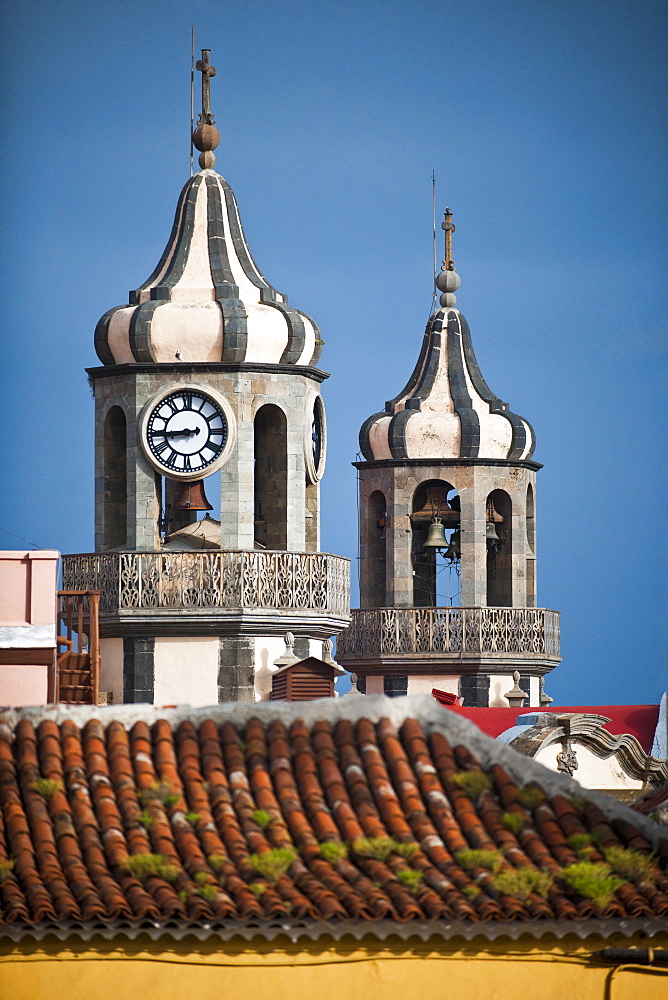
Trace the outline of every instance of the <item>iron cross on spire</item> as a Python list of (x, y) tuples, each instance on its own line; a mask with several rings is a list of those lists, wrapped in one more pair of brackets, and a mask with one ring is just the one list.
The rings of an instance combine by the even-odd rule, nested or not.
[(216, 76), (216, 68), (210, 64), (210, 50), (206, 49), (202, 49), (202, 59), (197, 61), (196, 65), (196, 69), (202, 73), (202, 111), (199, 118), (198, 124), (214, 124), (214, 120), (211, 112), (210, 103), (210, 78)]
[(447, 270), (454, 270), (455, 266), (452, 256), (452, 235), (455, 231), (456, 227), (452, 222), (452, 214), (449, 208), (446, 207), (444, 220), (441, 227), (445, 232), (445, 258), (443, 262), (443, 267)]

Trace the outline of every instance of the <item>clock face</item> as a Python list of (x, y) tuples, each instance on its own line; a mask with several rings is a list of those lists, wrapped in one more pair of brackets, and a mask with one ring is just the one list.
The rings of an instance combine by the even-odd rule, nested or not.
[(319, 481), (324, 471), (326, 452), (326, 428), (324, 406), (320, 394), (314, 392), (306, 398), (306, 424), (304, 442), (304, 454), (308, 481), (313, 484)]
[(320, 464), (320, 460), (322, 452), (322, 446), (323, 442), (322, 437), (322, 417), (320, 407), (314, 406), (312, 421), (311, 440), (312, 438), (312, 452), (314, 468), (318, 471)]
[(162, 394), (158, 400), (149, 405), (142, 424), (142, 441), (147, 457), (153, 466), (164, 475), (179, 479), (196, 479), (207, 475), (218, 469), (227, 456), (230, 442), (229, 422), (222, 399), (218, 398), (211, 393), (195, 387), (184, 387)]

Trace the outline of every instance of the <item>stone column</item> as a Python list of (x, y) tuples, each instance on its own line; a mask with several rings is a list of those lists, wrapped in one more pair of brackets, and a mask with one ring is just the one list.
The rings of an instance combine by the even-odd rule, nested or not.
[(526, 567), (527, 546), (526, 539), (526, 485), (523, 477), (519, 481), (515, 490), (511, 493), (512, 505), (512, 607), (527, 607)]
[(400, 607), (412, 607), (414, 603), (412, 554), (412, 532), (410, 518), (412, 503), (412, 496), (403, 484), (402, 470), (396, 468), (393, 472), (387, 497), (387, 521), (386, 525), (387, 551), (386, 569), (387, 573), (387, 600), (389, 606)]
[(255, 702), (254, 674), (255, 666), (255, 637), (220, 637), (218, 689), (219, 702)]
[(485, 607), (487, 603), (487, 557), (485, 535), (485, 501), (489, 491), (484, 470), (474, 466), (468, 485), (461, 487), (459, 491), (461, 507), (461, 606), (466, 607)]
[(136, 418), (133, 424), (128, 423), (127, 496), (127, 549), (135, 551), (151, 551), (159, 548), (159, 532), (158, 521), (160, 514), (159, 490), (161, 486), (161, 478), (147, 462), (139, 445)]
[(221, 469), (221, 548), (232, 550), (252, 550), (254, 546), (254, 441), (252, 420), (248, 419), (244, 420), (238, 419), (237, 428), (237, 442), (229, 459)]
[(306, 475), (304, 456), (304, 386), (300, 383), (290, 383), (290, 396), (284, 398), (287, 422), (287, 551), (305, 552)]

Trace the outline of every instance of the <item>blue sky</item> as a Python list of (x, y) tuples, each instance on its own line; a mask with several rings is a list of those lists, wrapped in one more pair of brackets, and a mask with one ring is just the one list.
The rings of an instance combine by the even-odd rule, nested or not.
[(4, 434), (0, 546), (23, 548), (24, 539), (65, 552), (88, 551), (93, 547), (93, 408), (83, 368), (97, 364), (92, 335), (98, 318), (150, 274), (167, 240), (178, 194), (188, 175), (190, 24), (196, 27), (196, 45), (213, 49), (212, 105), (222, 137), (216, 167), (234, 187), (249, 244), (267, 279), (318, 322), (326, 342), (320, 365), (332, 374), (324, 388), (330, 443), (323, 493), (323, 549), (357, 560), (355, 459), (359, 424), (401, 389), (415, 362), (431, 303), (431, 173), (435, 170), (439, 214), (447, 202), (456, 214), (455, 257), (462, 282), (457, 302), (469, 321), (480, 366), (492, 389), (532, 422), (537, 432), (539, 604), (562, 610), (562, 663), (546, 684), (557, 705), (656, 702), (665, 686), (665, 344), (667, 8), (654, 0), (464, 0), (307, 3), (249, 0), (245, 3), (5, 0), (2, 30), (3, 379), (0, 406)]

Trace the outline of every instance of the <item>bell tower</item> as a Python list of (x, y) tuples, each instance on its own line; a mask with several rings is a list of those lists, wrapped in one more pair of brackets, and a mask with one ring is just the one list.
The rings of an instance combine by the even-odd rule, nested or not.
[[(129, 294), (129, 303), (109, 309), (96, 325), (95, 346), (101, 365), (87, 370), (95, 395), (95, 483), (96, 553), (64, 557), (65, 586), (100, 590), (101, 688), (112, 692), (115, 701), (202, 704), (269, 697), (273, 660), (282, 653), (285, 631), (294, 633), (297, 656), (322, 655), (322, 644), (349, 621), (349, 560), (319, 552), (319, 485), (326, 458), (326, 423), (320, 385), (328, 375), (316, 367), (323, 344), (315, 321), (294, 307), (260, 273), (245, 239), (234, 192), (214, 167), (220, 136), (210, 108), (210, 80), (216, 75), (207, 50), (202, 50), (202, 110), (193, 137), (201, 168), (182, 188), (166, 250), (149, 278)], [(209, 515), (213, 488), (219, 493), (220, 518)]]
[(337, 641), (337, 660), (358, 676), (358, 683), (367, 693), (412, 694), (439, 688), (461, 697), (466, 706), (508, 705), (516, 670), (529, 707), (544, 701), (542, 677), (560, 661), (558, 612), (536, 608), (536, 472), (542, 467), (532, 459), (535, 443), (533, 428), (491, 392), (478, 367), (466, 318), (456, 307), (456, 293), (461, 283), (452, 255), (453, 213), (445, 209), (445, 256), (436, 282), (441, 302), (428, 321), (418, 362), (404, 390), (364, 422), (360, 432), (360, 449), (365, 461), (358, 462), (360, 503), (360, 609), (352, 612), (352, 625)]

